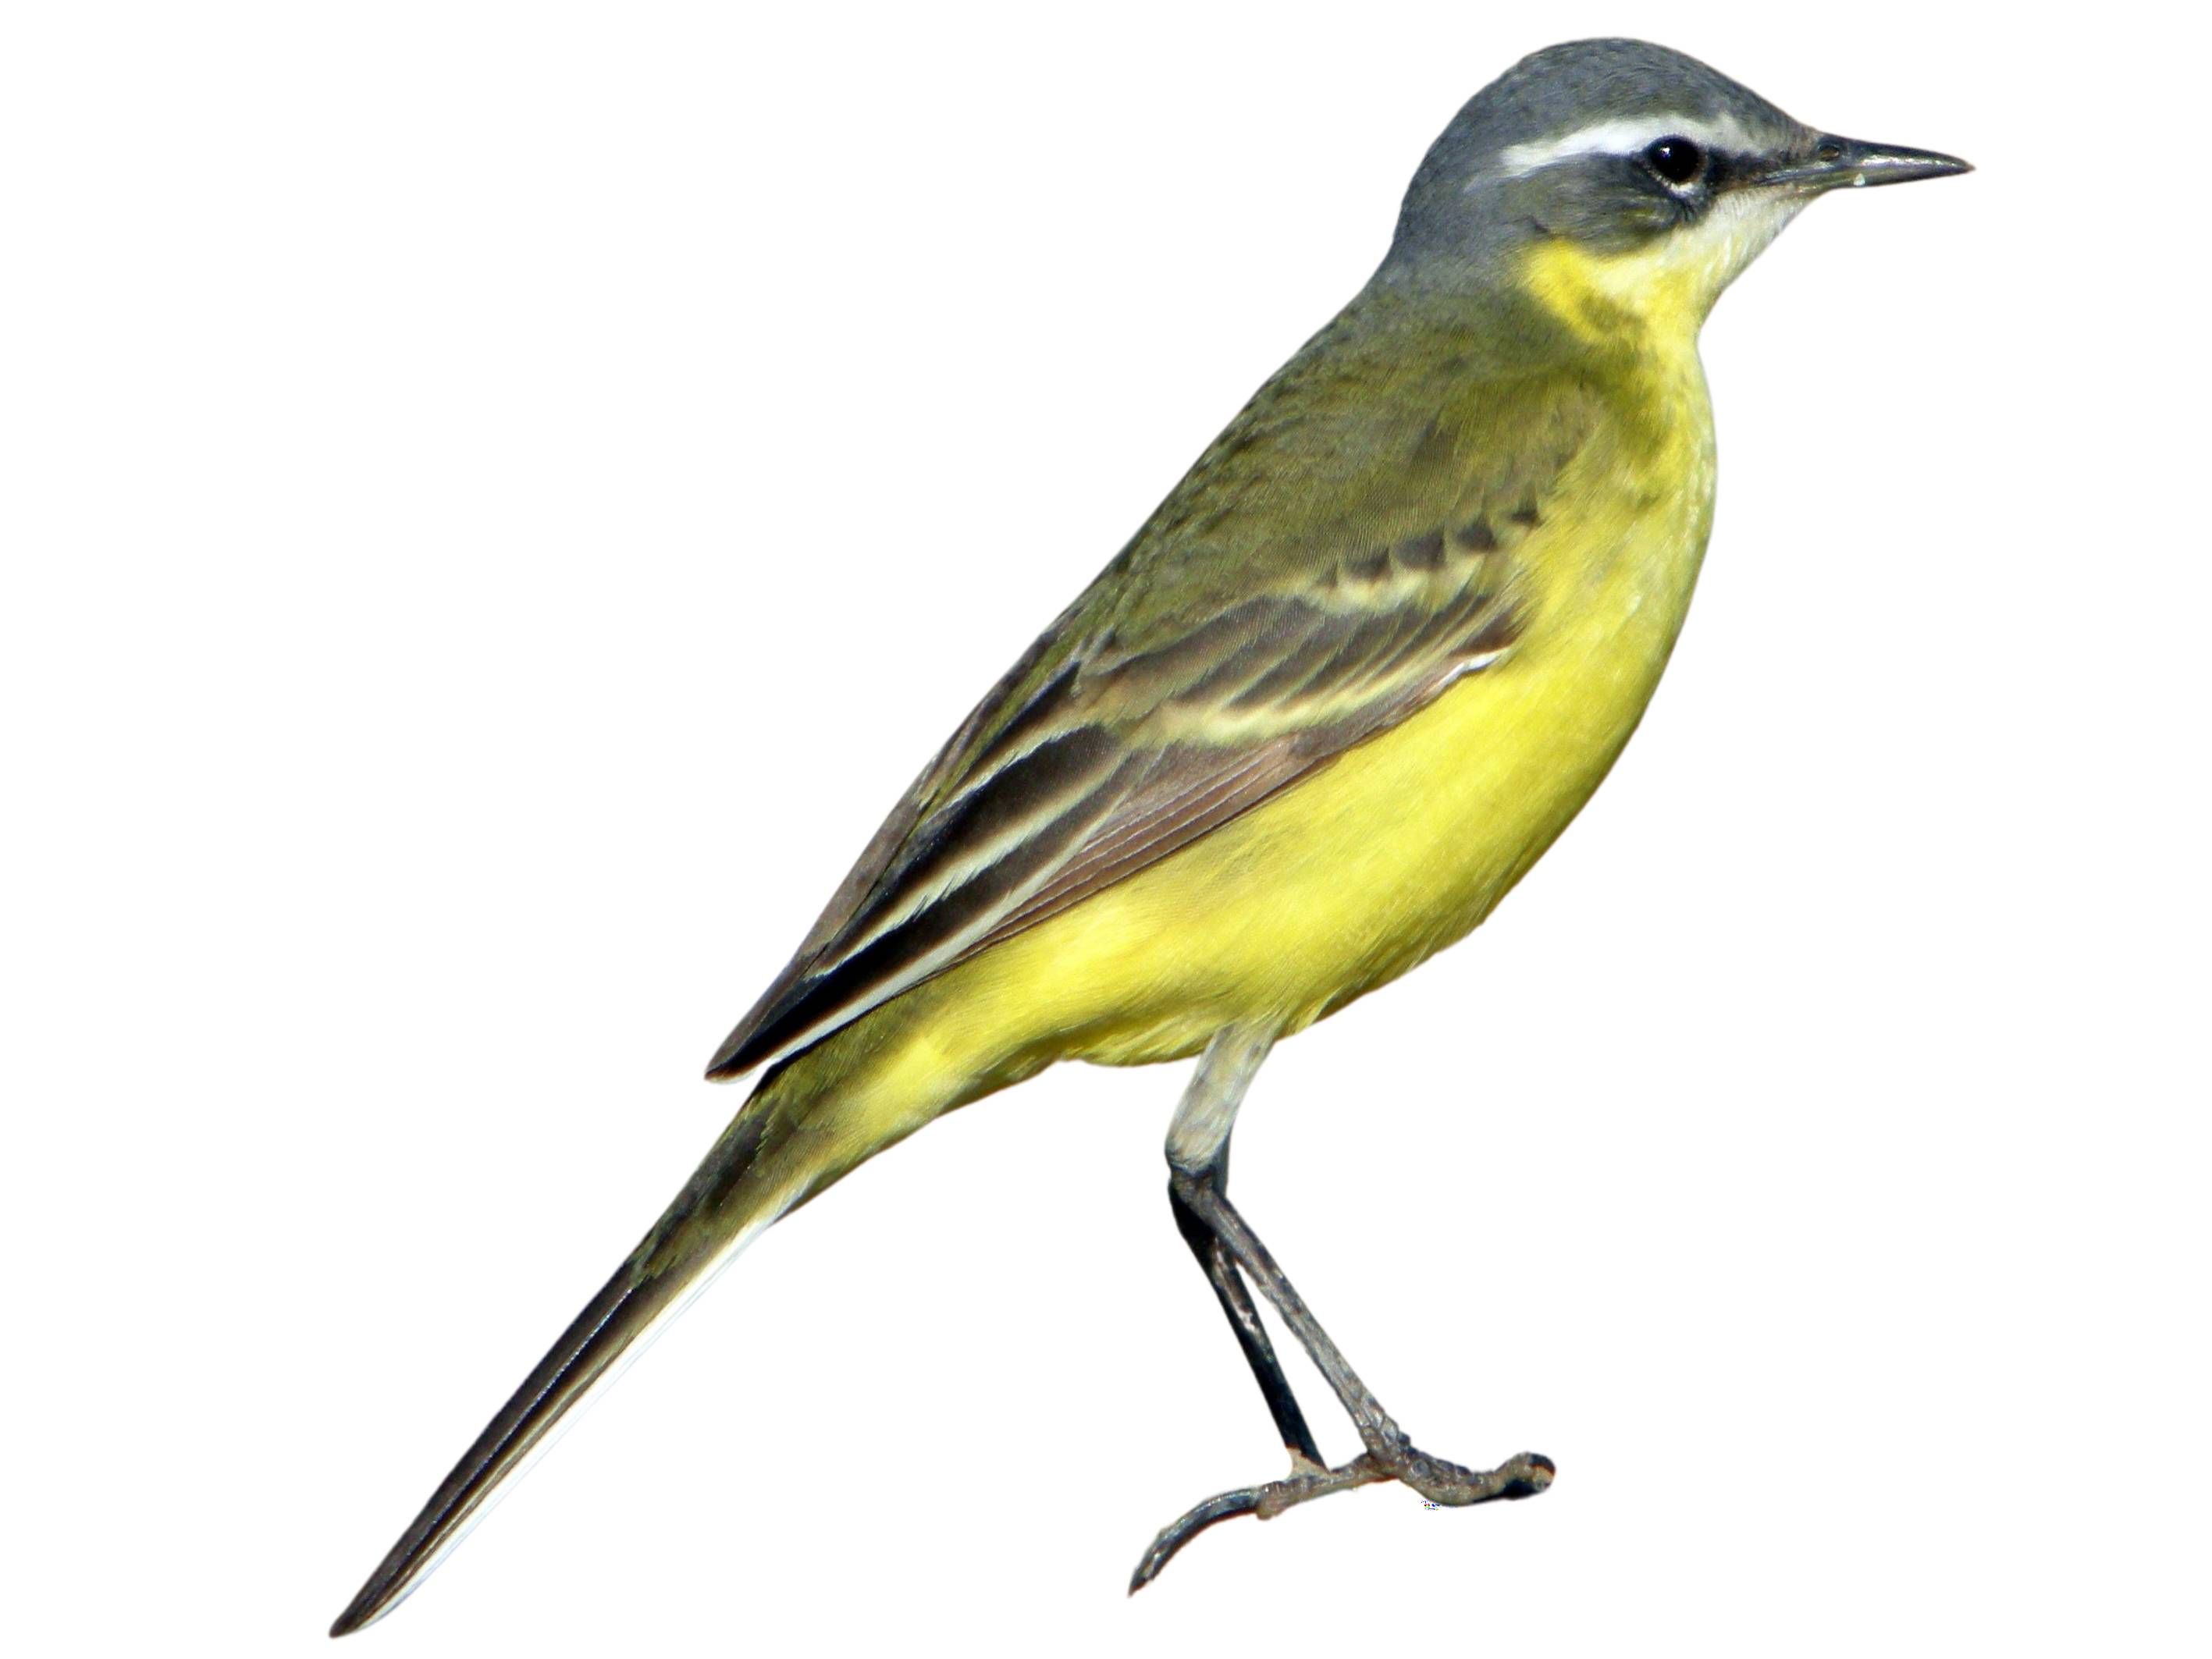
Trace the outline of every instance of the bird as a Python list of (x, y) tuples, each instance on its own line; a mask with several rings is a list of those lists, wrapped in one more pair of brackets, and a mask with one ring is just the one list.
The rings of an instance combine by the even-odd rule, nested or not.
[[(1069, 1059), (1119, 1066), (1196, 1059), (1165, 1136), (1171, 1215), (1225, 1314), (1290, 1461), (1285, 1474), (1206, 1498), (1162, 1530), (1131, 1576), (1133, 1594), (1206, 1528), (1388, 1480), (1449, 1507), (1536, 1496), (1557, 1467), (1534, 1452), (1474, 1469), (1420, 1450), (1364, 1383), (1228, 1195), (1229, 1145), (1242, 1099), (1273, 1047), (1468, 935), (1542, 855), (1600, 785), (1639, 723), (1682, 628), (1713, 524), (1716, 447), (1698, 334), (1717, 296), (1815, 197), (1972, 171), (1956, 157), (1818, 131), (1690, 56), (1637, 40), (1555, 45), (1522, 59), (1463, 105), (1417, 167), (1382, 264), (1356, 295), (1259, 389), (1112, 561), (989, 690), (891, 810), (791, 959), (712, 1056), (710, 1079), (759, 1074), (750, 1094), (668, 1208), (467, 1450), (331, 1629), (343, 1636), (382, 1618), (425, 1578), (581, 1404), (759, 1233), (932, 1120)], [(1304, 1351), (1359, 1435), (1361, 1452), (1334, 1468), (1322, 1456), (1258, 1310), (1264, 1301)]]

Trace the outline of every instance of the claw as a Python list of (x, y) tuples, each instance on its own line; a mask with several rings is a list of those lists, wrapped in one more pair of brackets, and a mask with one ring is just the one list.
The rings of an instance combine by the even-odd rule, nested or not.
[(1132, 1595), (1152, 1581), (1182, 1547), (1201, 1531), (1221, 1521), (1255, 1511), (1261, 1501), (1266, 1487), (1249, 1487), (1219, 1494), (1195, 1506), (1159, 1534), (1139, 1563), (1131, 1577), (1127, 1593)]
[(1249, 1513), (1266, 1521), (1294, 1506), (1332, 1492), (1386, 1480), (1400, 1481), (1436, 1504), (1455, 1507), (1532, 1497), (1548, 1488), (1556, 1476), (1556, 1464), (1541, 1454), (1519, 1453), (1492, 1471), (1474, 1471), (1406, 1446), (1385, 1455), (1368, 1451), (1334, 1468), (1297, 1468), (1289, 1478), (1218, 1494), (1196, 1505), (1160, 1533), (1139, 1563), (1127, 1586), (1131, 1595), (1155, 1579), (1171, 1559), (1199, 1533), (1222, 1521)]
[(1394, 1476), (1433, 1503), (1454, 1507), (1502, 1499), (1516, 1500), (1536, 1495), (1549, 1487), (1556, 1475), (1556, 1464), (1541, 1454), (1521, 1453), (1490, 1472), (1474, 1472), (1407, 1448), (1405, 1468)]

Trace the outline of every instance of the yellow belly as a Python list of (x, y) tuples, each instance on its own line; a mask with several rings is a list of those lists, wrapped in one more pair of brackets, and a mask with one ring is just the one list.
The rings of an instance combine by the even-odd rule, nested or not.
[(1710, 527), (1713, 466), (1703, 382), (1690, 358), (1668, 453), (1629, 465), (1602, 443), (1587, 452), (1528, 572), (1529, 625), (1512, 657), (1452, 688), (1428, 708), (1200, 843), (901, 998), (877, 1056), (914, 1080), (965, 1074), (979, 1094), (1062, 1057), (1136, 1064), (1191, 1054), (1228, 1022), (1264, 1019), (1293, 1031), (1403, 972), (1473, 928), (1559, 835), (1601, 781), (1640, 720), (1684, 618)]
[(1474, 928), (1566, 826), (1602, 780), (1641, 719), (1685, 617), (1711, 526), (1714, 467), (1709, 407), (1689, 331), (1668, 367), (1644, 385), (1634, 426), (1580, 451), (1548, 502), (1542, 532), (1521, 544), (1524, 629), (1510, 657), (1459, 683), (1419, 714), (1347, 753), (1285, 793), (1165, 860), (896, 997), (767, 1075), (748, 1110), (769, 1114), (788, 1138), (766, 1182), (780, 1212), (940, 1114), (1069, 1059), (1132, 1065), (1194, 1054), (1225, 1024), (1260, 1021), (1293, 1032), (1407, 970)]

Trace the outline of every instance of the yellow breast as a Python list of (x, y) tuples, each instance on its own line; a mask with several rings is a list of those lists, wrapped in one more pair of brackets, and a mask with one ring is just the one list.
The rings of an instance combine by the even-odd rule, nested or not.
[(1199, 844), (921, 988), (910, 1030), (927, 1029), (934, 1063), (1018, 1065), (1032, 1052), (1133, 1064), (1192, 1054), (1226, 1022), (1266, 1018), (1294, 1030), (1406, 970), (1474, 927), (1574, 817), (1622, 750), (1656, 686), (1685, 617), (1710, 527), (1713, 487), (1711, 422), (1702, 374), (1692, 347), (1653, 362), (1643, 411), (1660, 399), (1665, 439), (1653, 449), (1648, 417), (1630, 434), (1602, 432), (1574, 460), (1528, 550), (1525, 632), (1511, 657), (1455, 686), (1429, 708)]

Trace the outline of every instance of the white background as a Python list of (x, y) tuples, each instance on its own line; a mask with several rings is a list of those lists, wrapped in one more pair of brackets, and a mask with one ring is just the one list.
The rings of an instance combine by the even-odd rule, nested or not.
[[(1062, 1070), (931, 1128), (765, 1239), (368, 1647), (382, 1653), (2201, 1653), (2206, 1644), (2205, 630), (2202, 40), (2111, 4), (2054, 33), (1976, 8), (1271, 5), (1085, 8), (21, 7), (0, 40), (5, 878), (6, 1644), (13, 1650), (304, 1655), (453, 1459), (650, 1220), (742, 1097), (696, 1078), (901, 787), (983, 687), (1121, 543), (1245, 394), (1365, 278), (1420, 152), (1465, 97), (1527, 49), (1593, 32), (1660, 33), (1821, 125), (1970, 155), (1974, 178), (1821, 203), (1725, 298), (1705, 337), (1724, 453), (1719, 520), (1697, 611), (1643, 734), (1581, 823), (1472, 942), (1279, 1052), (1237, 1143), (1243, 1205), (1385, 1401), (1425, 1445), (1470, 1462), (1539, 1449), (1562, 1469), (1540, 1501), (1449, 1514), (1383, 1488), (1208, 1534), (1134, 1602), (1121, 1588), (1153, 1531), (1199, 1497), (1279, 1471), (1267, 1418), (1166, 1212), (1158, 1145), (1182, 1072)], [(1302, 1369), (1326, 1448), (1353, 1442)]]

